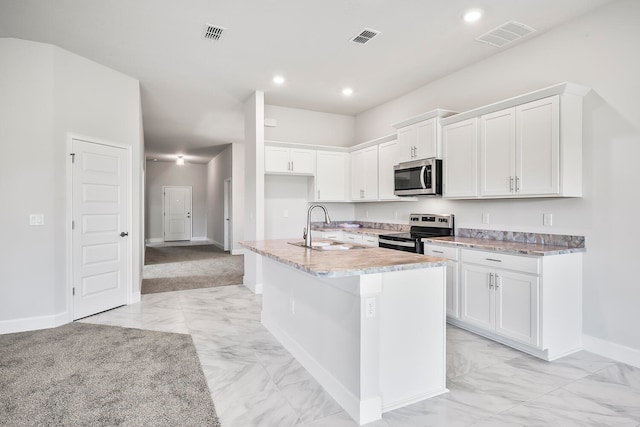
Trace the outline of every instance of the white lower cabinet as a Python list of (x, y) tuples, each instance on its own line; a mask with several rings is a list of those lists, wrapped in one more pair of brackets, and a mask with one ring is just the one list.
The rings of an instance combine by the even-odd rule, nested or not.
[(582, 253), (576, 253), (542, 256), (515, 255), (471, 249), (460, 249), (459, 276), (460, 303), (459, 318), (448, 316), (450, 323), (513, 347), (546, 360), (554, 360), (582, 349)]
[(464, 322), (526, 344), (538, 347), (539, 341), (538, 333), (539, 313), (538, 307), (539, 299), (539, 280), (537, 276), (504, 270), (463, 263), (461, 267), (461, 297), (462, 307), (460, 319)]
[(448, 319), (457, 319), (460, 317), (459, 302), (459, 250), (455, 248), (432, 244), (424, 244), (424, 254), (448, 259), (446, 267), (446, 314)]

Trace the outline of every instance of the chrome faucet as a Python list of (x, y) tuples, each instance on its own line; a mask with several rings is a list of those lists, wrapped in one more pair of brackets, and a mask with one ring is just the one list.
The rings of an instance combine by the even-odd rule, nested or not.
[(305, 241), (305, 246), (311, 248), (311, 213), (314, 208), (319, 207), (324, 211), (325, 217), (325, 223), (330, 225), (331, 221), (327, 209), (323, 205), (317, 204), (313, 204), (308, 208), (306, 227), (303, 232), (303, 237)]

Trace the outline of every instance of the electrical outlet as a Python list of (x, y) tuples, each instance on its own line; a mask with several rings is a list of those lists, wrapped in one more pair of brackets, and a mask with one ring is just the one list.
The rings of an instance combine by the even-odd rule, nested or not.
[(374, 318), (376, 315), (376, 299), (374, 298), (367, 298), (365, 302), (365, 317), (368, 318)]
[(483, 213), (482, 216), (482, 223), (485, 224), (490, 224), (490, 217), (489, 213)]
[(369, 218), (369, 213), (367, 209), (365, 212), (365, 217), (368, 218)]
[(30, 214), (29, 217), (29, 225), (34, 226), (40, 226), (44, 225), (44, 214)]
[(394, 211), (394, 219), (398, 219), (398, 211)]
[(543, 226), (552, 226), (553, 220), (553, 215), (550, 213), (543, 213)]

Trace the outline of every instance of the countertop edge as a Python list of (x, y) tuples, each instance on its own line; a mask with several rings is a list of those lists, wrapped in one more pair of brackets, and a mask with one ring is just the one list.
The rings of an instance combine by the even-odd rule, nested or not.
[[(470, 249), (479, 249), (487, 251), (518, 255), (543, 256), (548, 256), (578, 253), (582, 253), (586, 252), (586, 248), (565, 248), (559, 249), (556, 247), (553, 249), (543, 251), (535, 249), (528, 249), (524, 248), (530, 243), (524, 243), (509, 241), (503, 241), (497, 240), (484, 243), (476, 243), (454, 242), (432, 238), (423, 238), (422, 242), (454, 247)], [(520, 244), (524, 247), (521, 249), (516, 249), (501, 247), (501, 243)]]

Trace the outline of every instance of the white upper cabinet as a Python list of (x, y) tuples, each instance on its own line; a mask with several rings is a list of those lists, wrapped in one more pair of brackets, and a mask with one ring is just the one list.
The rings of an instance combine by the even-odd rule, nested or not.
[(480, 121), (480, 196), (507, 196), (558, 195), (560, 190), (559, 185), (559, 96), (555, 96), (481, 116)]
[(438, 109), (404, 121), (393, 125), (397, 130), (397, 136), (399, 149), (398, 162), (404, 162), (427, 158), (442, 158), (442, 148), (440, 134), (440, 119), (454, 114), (452, 111)]
[(282, 174), (290, 174), (311, 175), (315, 175), (315, 165), (316, 151), (312, 150), (297, 148), (293, 148), (274, 146), (265, 146), (265, 173)]
[(351, 197), (352, 201), (369, 201), (378, 199), (378, 146), (376, 145), (354, 151), (350, 153), (351, 190)]
[(443, 197), (468, 198), (473, 198), (477, 196), (477, 137), (478, 133), (477, 128), (477, 118), (472, 118), (467, 120), (444, 126), (443, 131)]
[(399, 161), (399, 145), (397, 140), (392, 140), (378, 145), (378, 192), (380, 200), (396, 200), (401, 198), (395, 195), (394, 194), (394, 172), (393, 168)]
[(349, 154), (345, 152), (324, 151), (318, 150), (316, 158), (316, 168), (315, 189), (314, 194), (311, 200), (327, 202), (341, 202), (348, 200), (348, 174)]
[[(570, 83), (563, 83), (551, 87), (466, 112), (443, 120), (443, 139), (444, 197), (457, 198), (554, 197), (582, 197), (582, 99), (590, 89)], [(475, 150), (470, 146), (474, 137), (462, 131), (466, 124), (469, 130), (469, 120), (479, 120), (476, 138), (478, 146)], [(464, 187), (465, 183), (473, 185), (472, 180), (479, 182), (479, 193)], [(450, 144), (452, 138), (458, 143), (456, 148)], [(466, 153), (460, 139), (466, 139)], [(478, 149), (477, 161), (472, 159)], [(471, 173), (476, 174), (476, 178), (470, 177)], [(469, 162), (478, 162), (474, 166)]]

